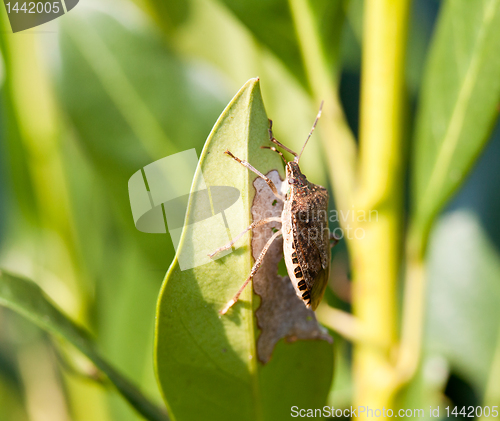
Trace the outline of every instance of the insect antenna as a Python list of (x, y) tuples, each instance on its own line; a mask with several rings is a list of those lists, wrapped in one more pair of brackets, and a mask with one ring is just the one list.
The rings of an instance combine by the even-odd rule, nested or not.
[(316, 126), (321, 115), (324, 101), (322, 101), (320, 105), (319, 110), (314, 123), (308, 136), (305, 142), (299, 155), (294, 157), (296, 158), (293, 160), (298, 163), (303, 152)]

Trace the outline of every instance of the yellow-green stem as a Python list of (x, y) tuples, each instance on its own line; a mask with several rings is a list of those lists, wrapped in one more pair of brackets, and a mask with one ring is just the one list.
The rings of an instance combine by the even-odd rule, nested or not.
[(372, 336), (370, 332), (366, 331), (363, 326), (352, 314), (333, 308), (326, 304), (321, 304), (316, 311), (316, 317), (322, 324), (340, 335), (352, 343), (358, 343), (377, 348), (383, 348), (384, 344), (380, 343), (379, 338)]
[(488, 421), (491, 417), (484, 415), (488, 412), (485, 412), (487, 406), (491, 408), (496, 405), (500, 404), (500, 383), (498, 380), (500, 376), (500, 328), (497, 334), (497, 342), (489, 375), (489, 378), (486, 387), (483, 404), (483, 416), (479, 418), (479, 421)]
[(354, 404), (382, 409), (391, 407), (394, 389), (394, 373), (391, 355), (397, 340), (397, 318), (396, 299), (397, 281), (400, 267), (402, 240), (402, 212), (404, 145), (402, 137), (404, 102), (404, 70), (410, 0), (365, 0), (360, 129), (360, 150), (358, 179), (359, 183), (355, 199), (357, 215), (365, 215), (364, 221), (357, 223), (357, 237), (351, 245), (354, 271), (353, 307), (355, 315), (369, 332), (383, 344), (382, 349), (359, 344), (355, 345), (354, 358), (354, 371), (355, 387)]
[(393, 388), (397, 389), (410, 380), (415, 373), (420, 360), (421, 346), (424, 320), (425, 278), (425, 267), (422, 255), (414, 252), (407, 243), (406, 272), (403, 305), (401, 336)]

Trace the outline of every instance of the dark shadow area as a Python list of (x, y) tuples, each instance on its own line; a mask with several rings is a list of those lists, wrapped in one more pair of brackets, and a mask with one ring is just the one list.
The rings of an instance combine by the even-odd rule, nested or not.
[[(471, 406), (475, 407), (481, 404), (472, 386), (457, 375), (451, 374), (445, 389), (445, 395), (450, 399), (451, 403), (449, 407), (450, 417), (446, 418), (446, 411), (443, 414), (446, 419), (468, 419), (472, 419), (469, 417), (460, 415), (460, 411), (464, 406), (466, 409), (466, 414), (468, 414), (468, 407)], [(459, 415), (457, 416), (451, 414), (455, 405), (457, 408), (457, 412)]]

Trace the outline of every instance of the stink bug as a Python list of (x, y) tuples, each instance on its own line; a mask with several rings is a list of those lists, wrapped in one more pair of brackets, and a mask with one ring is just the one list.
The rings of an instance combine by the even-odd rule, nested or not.
[(287, 162), (282, 153), (274, 147), (262, 146), (279, 154), (286, 164), (286, 177), (283, 184), (286, 190), (284, 197), (277, 189), (272, 181), (247, 162), (236, 157), (227, 149), (225, 153), (264, 180), (278, 199), (284, 202), (283, 212), (280, 218), (276, 217), (267, 218), (254, 222), (231, 242), (212, 253), (210, 257), (224, 250), (228, 249), (247, 232), (258, 226), (272, 222), (281, 222), (281, 229), (273, 234), (267, 242), (252, 268), (248, 277), (235, 295), (219, 313), (224, 314), (238, 301), (239, 296), (258, 270), (271, 244), (279, 237), (283, 236), (283, 246), (284, 258), (288, 274), (298, 296), (308, 308), (315, 310), (323, 297), (328, 282), (330, 265), (330, 249), (340, 241), (329, 233), (327, 213), (328, 207), (328, 192), (324, 187), (310, 183), (301, 171), (299, 165), (299, 161), (307, 143), (312, 134), (321, 115), (322, 103), (318, 114), (310, 132), (299, 154), (286, 147), (274, 138), (272, 131), (272, 123), (270, 119), (269, 134), (271, 142), (294, 156), (294, 161)]

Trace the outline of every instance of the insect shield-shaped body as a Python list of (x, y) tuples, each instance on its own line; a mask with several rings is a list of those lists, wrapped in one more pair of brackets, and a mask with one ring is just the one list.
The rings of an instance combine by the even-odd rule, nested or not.
[(233, 240), (210, 255), (212, 257), (221, 251), (228, 249), (242, 237), (245, 233), (254, 228), (272, 222), (278, 222), (282, 224), (281, 230), (272, 235), (262, 250), (250, 272), (249, 276), (235, 295), (219, 313), (224, 314), (237, 302), (241, 293), (259, 269), (270, 246), (279, 236), (283, 236), (284, 244), (284, 254), (287, 271), (297, 294), (308, 308), (316, 309), (324, 294), (329, 276), (330, 258), (330, 247), (335, 245), (339, 240), (329, 235), (327, 214), (328, 196), (327, 190), (320, 186), (310, 183), (302, 173), (299, 167), (300, 156), (313, 132), (321, 113), (321, 106), (320, 111), (299, 155), (275, 139), (272, 134), (272, 121), (269, 129), (270, 141), (293, 155), (295, 160), (287, 162), (282, 153), (274, 147), (262, 146), (279, 154), (286, 163), (286, 179), (284, 184), (289, 186), (284, 198), (271, 180), (247, 162), (236, 157), (229, 151), (224, 152), (264, 180), (278, 199), (284, 202), (283, 211), (281, 217), (272, 217), (253, 222), (250, 226)]
[(286, 164), (286, 180), (290, 188), (286, 195), (282, 217), (282, 227), (284, 259), (289, 276), (298, 296), (303, 300), (307, 307), (316, 309), (324, 294), (329, 277), (330, 259), (330, 238), (327, 215), (328, 193), (326, 189), (321, 186), (310, 183), (300, 170), (298, 163), (293, 161)]

